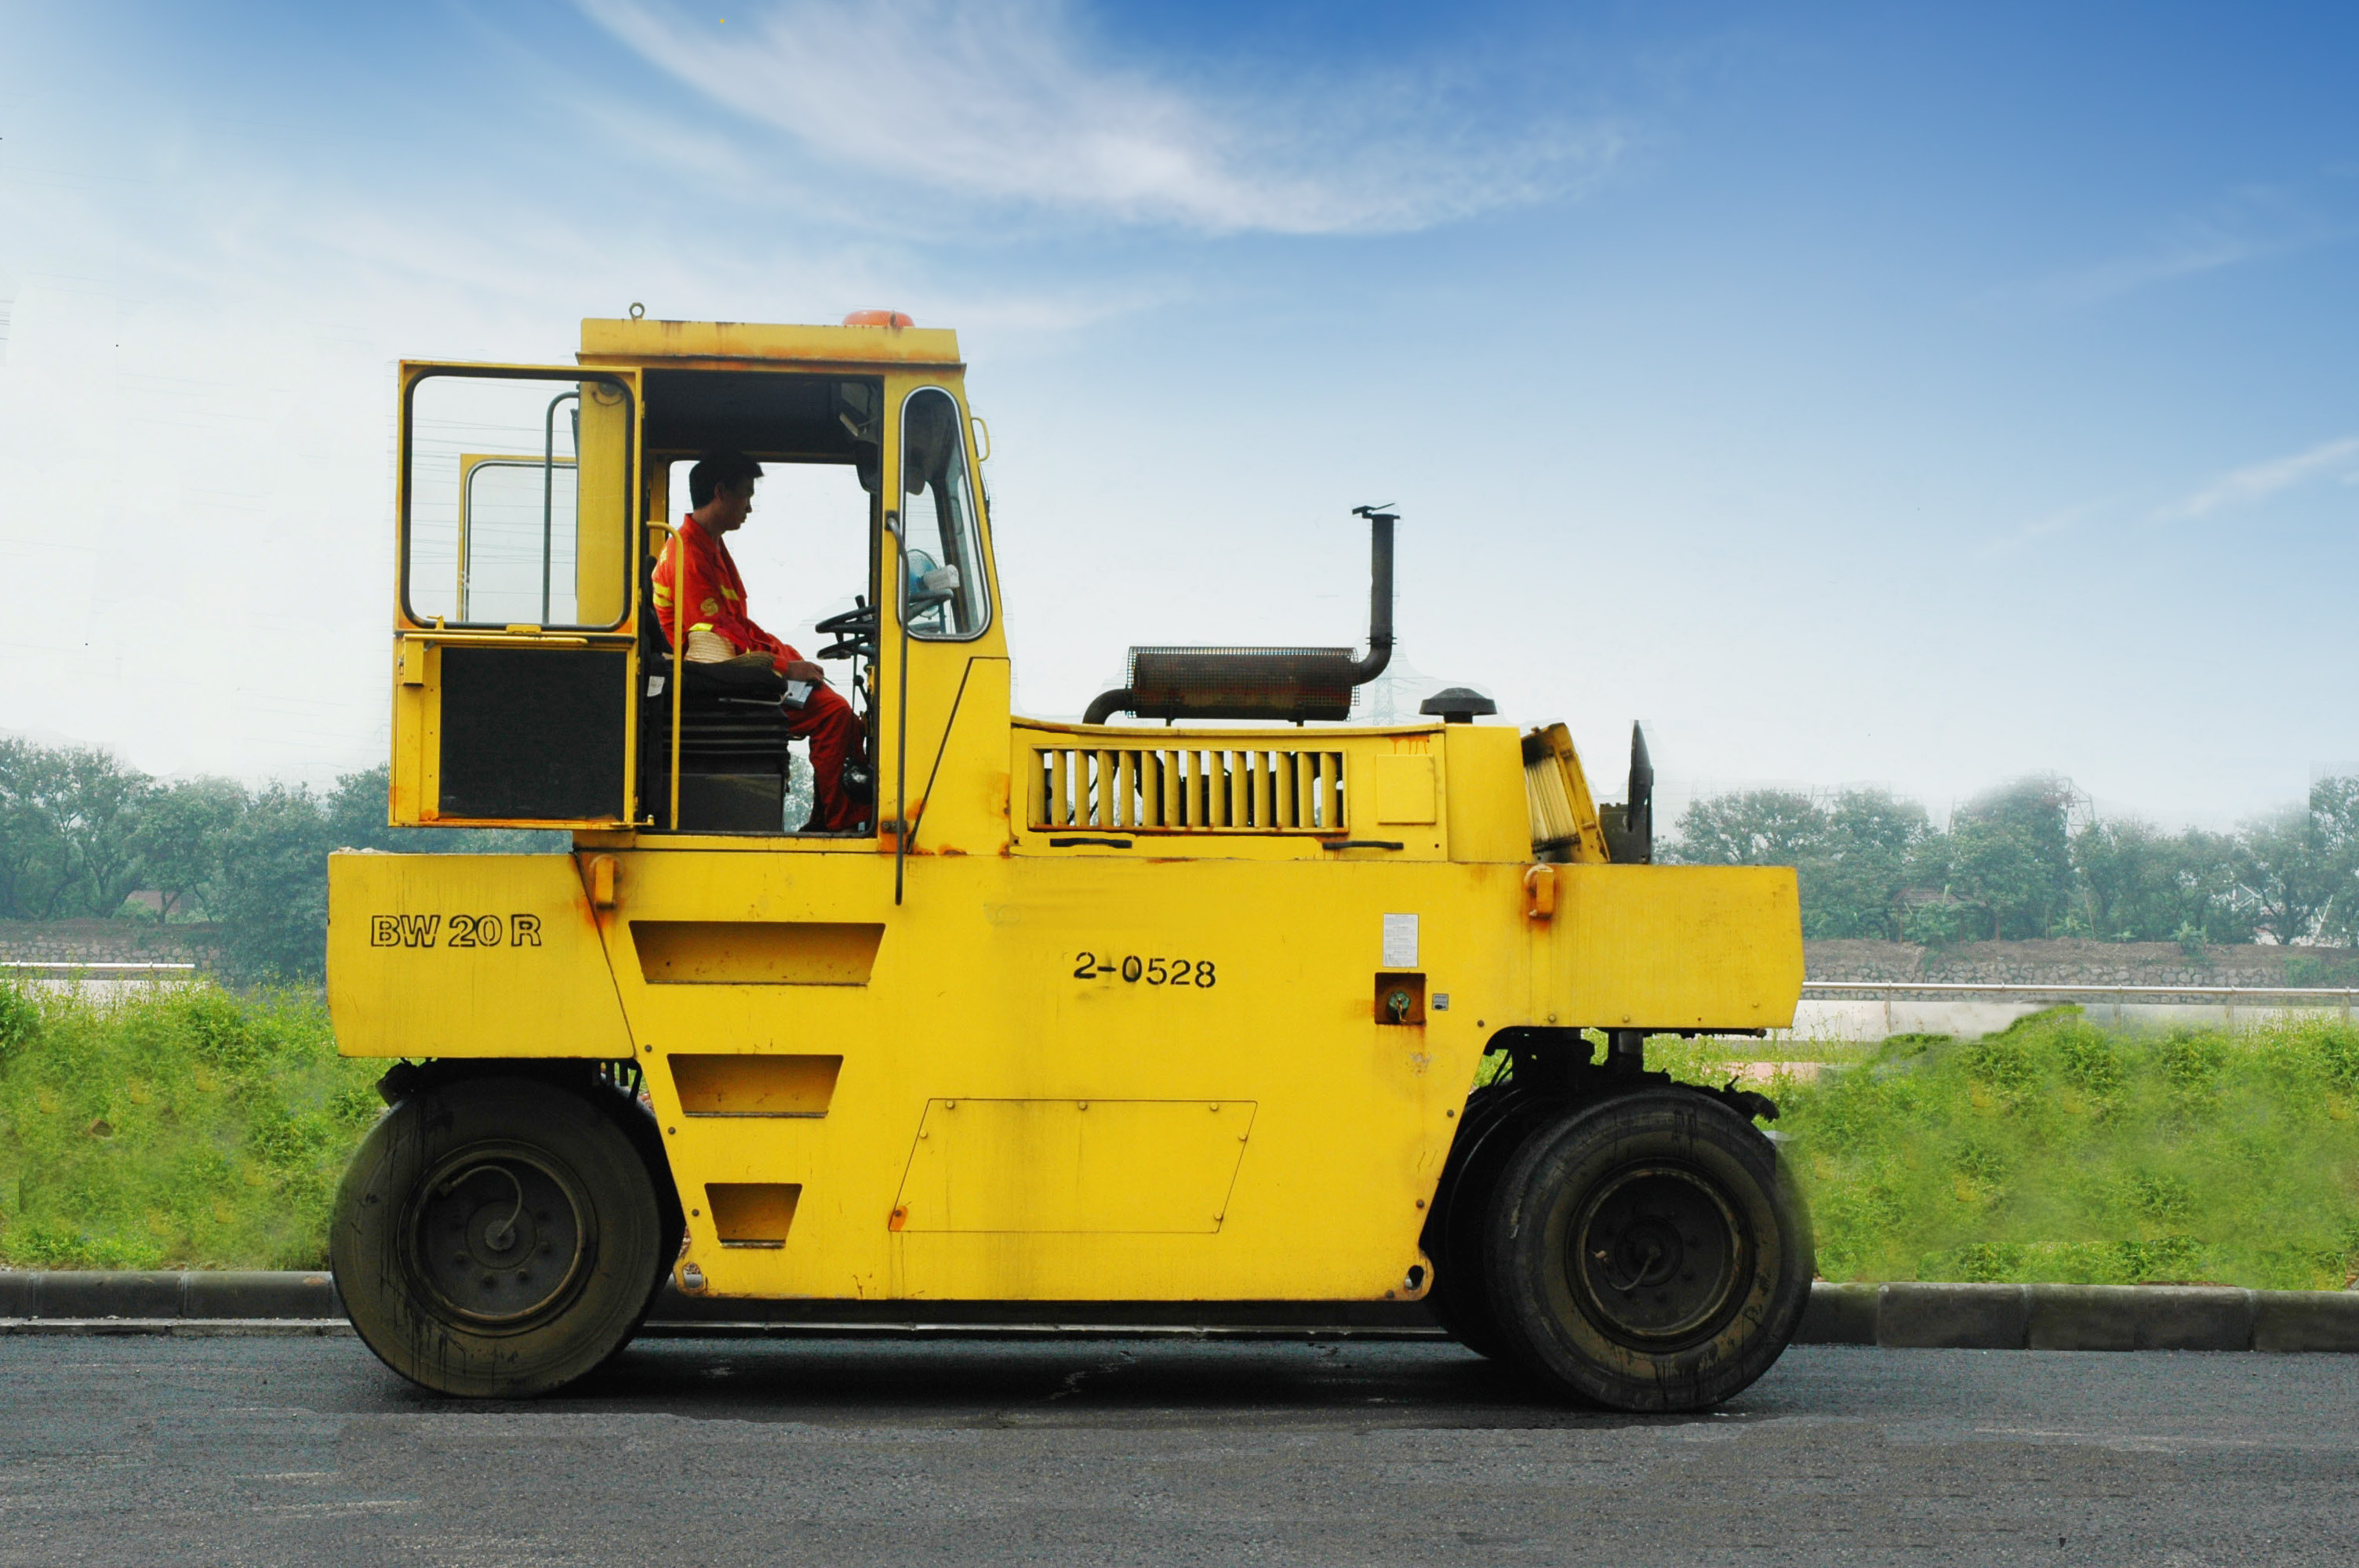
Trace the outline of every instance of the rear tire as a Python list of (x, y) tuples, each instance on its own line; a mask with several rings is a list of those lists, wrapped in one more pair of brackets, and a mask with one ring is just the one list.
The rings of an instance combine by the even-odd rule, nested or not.
[(665, 1269), (663, 1208), (638, 1150), (613, 1118), (575, 1092), (524, 1077), (483, 1077), (443, 1083), (402, 1100), (371, 1130), (341, 1184), (331, 1237), (332, 1265), (348, 1315), (363, 1341), (397, 1373), (436, 1392), (473, 1397), (520, 1397), (552, 1391), (594, 1370), (629, 1341)]
[(1565, 1113), (1531, 1134), (1499, 1177), (1484, 1247), (1492, 1313), (1516, 1361), (1556, 1389), (1621, 1411), (1699, 1410), (1732, 1397), (1768, 1369), (1789, 1341), (1806, 1304), (1815, 1260), (1807, 1215), (1797, 1193), (1783, 1178), (1774, 1144), (1732, 1108), (1701, 1093), (1666, 1087), (1617, 1097)]
[(1477, 1091), (1469, 1100), (1456, 1143), (1438, 1185), (1423, 1246), (1436, 1271), (1428, 1305), (1446, 1331), (1466, 1347), (1494, 1360), (1513, 1360), (1513, 1349), (1495, 1319), (1483, 1253), (1499, 1179), (1536, 1122), (1545, 1118), (1551, 1108), (1503, 1085)]

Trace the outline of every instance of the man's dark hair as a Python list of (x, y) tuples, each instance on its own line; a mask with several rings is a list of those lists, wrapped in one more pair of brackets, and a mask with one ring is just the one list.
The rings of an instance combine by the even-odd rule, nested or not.
[(716, 449), (704, 454), (690, 470), (689, 481), (691, 508), (701, 509), (709, 503), (721, 485), (726, 483), (734, 488), (761, 477), (764, 472), (760, 463), (735, 449)]

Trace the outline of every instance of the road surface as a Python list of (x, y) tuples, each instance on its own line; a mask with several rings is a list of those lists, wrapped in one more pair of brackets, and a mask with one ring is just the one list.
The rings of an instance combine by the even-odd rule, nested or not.
[(1562, 1410), (1531, 1400), (1505, 1371), (1447, 1344), (1113, 1341), (645, 1341), (577, 1395), (516, 1405), (440, 1402), (402, 1384), (351, 1337), (230, 1338), (0, 1336), (0, 1564), (1038, 1564), (2002, 1563), (2276, 1564), (2359, 1560), (2359, 1357), (1793, 1349), (1755, 1390), (1707, 1416), (1632, 1418)]

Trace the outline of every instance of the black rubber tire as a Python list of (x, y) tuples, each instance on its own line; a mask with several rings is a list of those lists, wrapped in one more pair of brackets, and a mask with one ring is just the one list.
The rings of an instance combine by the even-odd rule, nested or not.
[(523, 1397), (553, 1391), (593, 1371), (629, 1341), (665, 1269), (663, 1209), (639, 1151), (612, 1116), (577, 1092), (530, 1078), (492, 1076), (448, 1082), (404, 1099), (377, 1122), (345, 1172), (331, 1230), (331, 1263), (347, 1314), (361, 1339), (395, 1372), (435, 1392), (471, 1397)]
[(686, 1238), (685, 1216), (656, 1119), (635, 1098), (617, 1088), (610, 1093), (602, 1087), (593, 1091), (593, 1098), (603, 1107), (638, 1152), (658, 1201), (660, 1235), (647, 1298), (633, 1324), (634, 1337), (654, 1307), (682, 1253)]
[(1495, 1319), (1483, 1249), (1498, 1180), (1537, 1120), (1547, 1115), (1547, 1108), (1504, 1084), (1470, 1096), (1462, 1128), (1438, 1186), (1423, 1243), (1436, 1272), (1428, 1307), (1449, 1334), (1468, 1348), (1495, 1360), (1513, 1360), (1513, 1350)]
[(1775, 1145), (1734, 1109), (1707, 1094), (1673, 1087), (1634, 1092), (1562, 1112), (1529, 1135), (1498, 1181), (1485, 1245), (1492, 1312), (1517, 1362), (1554, 1390), (1617, 1411), (1642, 1412), (1696, 1411), (1729, 1399), (1766, 1372), (1788, 1343), (1807, 1303), (1815, 1260), (1808, 1217), (1798, 1193), (1782, 1175)]

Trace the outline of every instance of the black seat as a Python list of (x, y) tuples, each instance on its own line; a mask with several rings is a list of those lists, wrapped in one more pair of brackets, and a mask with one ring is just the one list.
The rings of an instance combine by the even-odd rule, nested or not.
[[(680, 826), (683, 829), (776, 833), (781, 831), (788, 756), (788, 717), (778, 704), (787, 686), (766, 654), (754, 654), (719, 663), (687, 663), (685, 686), (679, 696), (681, 799)], [(659, 648), (646, 665), (647, 677), (641, 720), (644, 794), (658, 823), (669, 823), (673, 661)]]

